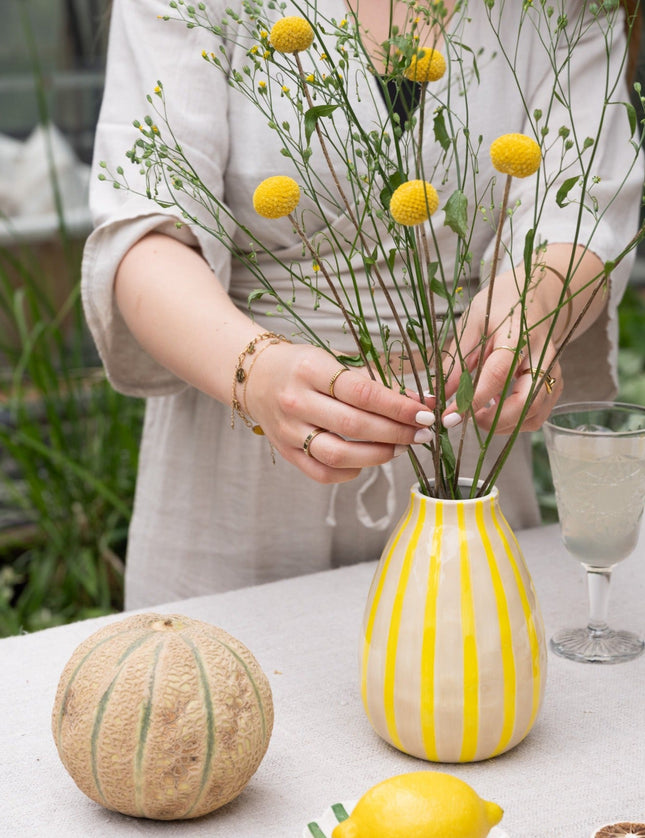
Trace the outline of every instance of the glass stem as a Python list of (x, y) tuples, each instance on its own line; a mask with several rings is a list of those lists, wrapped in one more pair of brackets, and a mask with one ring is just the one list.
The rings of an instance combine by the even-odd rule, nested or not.
[(611, 570), (595, 570), (587, 569), (587, 579), (589, 603), (589, 613), (588, 628), (595, 635), (600, 635), (605, 634), (608, 630), (607, 618), (609, 599), (609, 589), (611, 577)]

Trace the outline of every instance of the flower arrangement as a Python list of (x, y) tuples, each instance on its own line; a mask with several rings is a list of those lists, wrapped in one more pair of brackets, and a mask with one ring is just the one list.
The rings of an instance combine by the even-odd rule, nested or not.
[[(445, 383), (457, 375), (456, 408), (464, 418), (456, 441), (441, 422), (435, 422), (428, 466), (411, 447), (410, 456), (423, 493), (458, 497), (465, 427), (472, 425), (481, 452), (471, 478), (474, 492), (484, 493), (495, 483), (539, 388), (552, 386), (551, 371), (595, 296), (606, 293), (608, 276), (645, 235), (641, 229), (583, 289), (571, 289), (581, 253), (590, 248), (611, 200), (597, 198), (596, 154), (608, 108), (623, 107), (632, 137), (625, 149), (625, 175), (636, 165), (642, 144), (634, 105), (617, 99), (625, 64), (609, 61), (595, 135), (583, 136), (576, 129), (569, 77), (574, 54), (592, 27), (600, 27), (609, 53), (615, 32), (624, 25), (619, 2), (579, 3), (573, 17), (564, 2), (518, 1), (519, 41), (523, 27), (537, 32), (554, 74), (539, 108), (525, 109), (525, 131), (496, 136), (487, 148), (469, 124), (467, 100), (476, 86), (481, 62), (504, 61), (521, 97), (519, 49), (510, 50), (500, 34), (505, 2), (481, 0), (495, 53), (464, 41), (469, 3), (458, 1), (449, 15), (443, 1), (391, 0), (405, 9), (405, 24), (390, 27), (389, 37), (381, 44), (379, 66), (368, 56), (358, 19), (349, 13), (342, 19), (327, 17), (313, 4), (287, 6), (261, 0), (242, 0), (220, 20), (212, 20), (207, 4), (172, 0), (162, 25), (176, 20), (215, 39), (216, 49), (203, 49), (201, 58), (226, 77), (235, 95), (251, 103), (270, 129), (285, 161), (285, 171), (269, 174), (248, 197), (263, 224), (241, 224), (224, 200), (206, 185), (172, 130), (162, 79), (148, 98), (152, 113), (134, 124), (140, 133), (127, 155), (141, 180), (131, 186), (123, 166), (112, 173), (104, 162), (100, 178), (178, 211), (184, 223), (197, 225), (222, 242), (258, 282), (248, 306), (289, 320), (296, 336), (333, 352), (308, 315), (322, 306), (335, 313), (354, 349), (337, 356), (344, 365), (361, 365), (372, 378), (403, 392), (413, 391), (422, 404), (430, 397), (439, 416), (449, 400)], [(484, 472), (484, 462), (504, 400), (512, 393), (515, 379), (512, 366), (498, 400), (491, 430), (482, 431), (473, 417), (472, 401), (491, 332), (482, 335), (476, 354), (461, 348), (476, 276), (489, 285), (489, 303), (503, 258), (510, 262), (518, 297), (509, 307), (509, 318), (519, 310), (521, 333), (510, 348), (517, 364), (527, 352), (533, 384), (521, 415), (495, 463)], [(542, 281), (546, 240), (540, 233), (544, 219), (558, 210), (573, 220), (572, 255), (556, 307), (549, 314), (549, 334), (562, 331), (556, 356), (549, 362), (531, 346), (532, 323), (524, 316), (525, 304)], [(282, 257), (262, 239), (265, 220), (294, 230), (306, 258)], [(487, 227), (495, 246), (487, 265), (473, 262), (473, 242), (480, 227)], [(375, 102), (373, 124), (364, 124), (355, 101), (374, 93), (373, 78), (379, 77), (384, 102)], [(532, 178), (532, 205), (520, 208), (530, 224), (516, 222), (520, 202), (512, 203), (514, 181)], [(293, 294), (278, 293), (266, 267), (277, 261), (292, 278)], [(572, 297), (584, 290), (588, 298), (581, 315), (572, 318)], [(482, 175), (481, 157), (489, 154), (496, 175)], [(438, 33), (433, 46), (420, 46), (420, 32)], [(569, 117), (556, 125), (550, 119), (556, 106)], [(427, 142), (437, 150), (428, 166)]]

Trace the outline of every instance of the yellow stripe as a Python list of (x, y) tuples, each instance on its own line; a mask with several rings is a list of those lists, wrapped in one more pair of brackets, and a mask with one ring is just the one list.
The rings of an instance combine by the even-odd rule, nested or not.
[(368, 661), (374, 625), (391, 559), (402, 536), (406, 530), (414, 510), (414, 503), (411, 503), (406, 518), (393, 539), (387, 554), (383, 556), (379, 564), (378, 578), (365, 629), (361, 669), (361, 690), (363, 702), (368, 718), (370, 717), (367, 695), (367, 679)]
[(465, 511), (463, 505), (458, 505), (457, 512), (459, 539), (461, 594), (461, 617), (463, 644), (463, 738), (459, 762), (473, 761), (477, 751), (479, 720), (479, 679), (472, 582), (469, 571), (469, 554), (465, 523)]
[(440, 553), (443, 521), (443, 504), (439, 500), (434, 504), (435, 514), (434, 527), (426, 594), (426, 602), (424, 616), (424, 628), (421, 661), (421, 682), (420, 687), (422, 699), (420, 710), (422, 735), (427, 759), (438, 761), (438, 756), (436, 743), (434, 701), (435, 697), (435, 665), (438, 591), (440, 582), (441, 557)]
[[(497, 517), (494, 505), (491, 510), (494, 525), (503, 543), (512, 568), (520, 597), (526, 625), (531, 653), (533, 679), (532, 702), (532, 709), (530, 719), (526, 731), (522, 732), (522, 737), (526, 735), (533, 725), (539, 709), (541, 686), (541, 675), (540, 652), (537, 631), (525, 587), (515, 559), (515, 554)], [(521, 552), (519, 545), (511, 532), (517, 552)]]
[(492, 755), (500, 753), (507, 747), (514, 730), (516, 719), (516, 671), (514, 653), (512, 643), (512, 632), (507, 600), (504, 586), (487, 530), (484, 514), (484, 502), (476, 504), (476, 519), (480, 537), (487, 558), (497, 609), (497, 617), (499, 625), (503, 676), (503, 721), (500, 739)]
[(385, 714), (388, 731), (392, 741), (395, 746), (402, 749), (402, 743), (399, 737), (396, 722), (395, 695), (395, 683), (397, 650), (404, 603), (406, 591), (420, 536), (424, 525), (426, 503), (415, 503), (417, 517), (406, 550), (393, 604), (386, 649), (385, 672), (383, 694)]

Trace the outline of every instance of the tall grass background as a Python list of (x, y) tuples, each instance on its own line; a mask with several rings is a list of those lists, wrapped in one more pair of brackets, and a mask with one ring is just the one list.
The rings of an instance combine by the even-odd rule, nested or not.
[[(30, 631), (121, 609), (125, 550), (129, 518), (132, 505), (143, 408), (142, 402), (119, 395), (107, 384), (86, 329), (80, 299), (80, 267), (83, 243), (69, 235), (52, 156), (48, 170), (55, 201), (58, 227), (54, 245), (44, 248), (10, 242), (0, 247), (0, 636)], [(29, 54), (40, 123), (46, 128), (50, 122), (44, 77), (29, 15), (29, 3), (18, 3), (25, 45)]]

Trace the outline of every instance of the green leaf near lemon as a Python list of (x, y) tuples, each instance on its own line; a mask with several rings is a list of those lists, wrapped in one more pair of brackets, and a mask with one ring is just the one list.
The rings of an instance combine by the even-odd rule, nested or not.
[(449, 774), (432, 771), (418, 771), (392, 777), (374, 786), (363, 795), (354, 808), (349, 818), (334, 828), (331, 838), (447, 838), (485, 838), (502, 817), (503, 809), (495, 803), (483, 800), (467, 783)]

